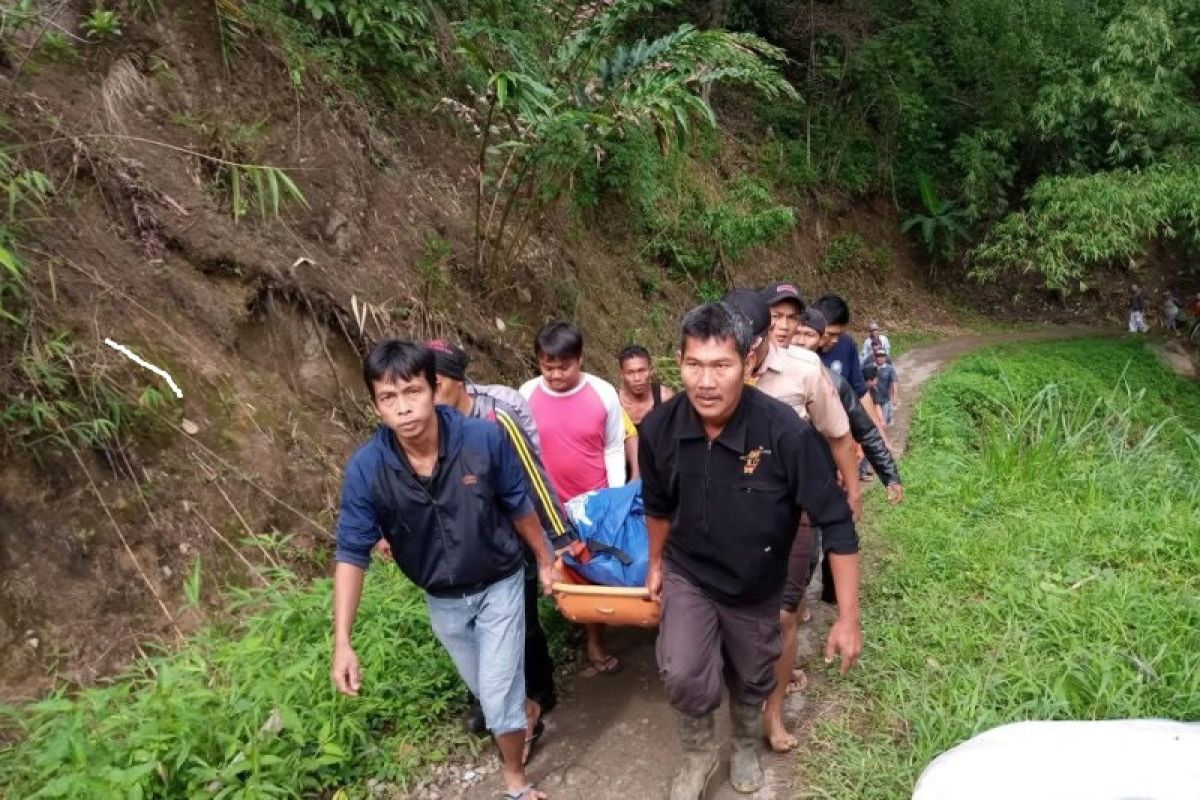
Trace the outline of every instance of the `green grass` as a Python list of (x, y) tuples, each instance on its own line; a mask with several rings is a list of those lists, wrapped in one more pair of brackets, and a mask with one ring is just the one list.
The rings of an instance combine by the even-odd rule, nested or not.
[[(468, 743), (453, 721), (465, 691), (445, 653), (432, 635), (422, 594), (391, 565), (377, 565), (368, 572), (354, 640), (364, 677), (359, 698), (338, 696), (329, 677), (331, 650), (331, 585), (324, 579), (307, 586), (236, 593), (232, 621), (207, 628), (179, 650), (145, 660), (130, 674), (106, 685), (77, 692), (62, 691), (22, 709), (0, 709), (0, 727), (13, 726), (22, 738), (0, 749), (0, 796), (15, 798), (246, 798), (324, 796), (335, 787), (347, 788), (349, 797), (367, 796), (363, 787), (368, 778), (405, 785), (422, 763), (444, 758), (449, 747)], [(547, 632), (560, 652), (565, 640), (565, 624), (559, 621)]]
[(846, 712), (816, 729), (817, 752), (806, 757), (805, 798), (900, 798), (909, 796), (920, 770), (938, 753), (983, 730), (1012, 720), (1141, 717), (1200, 718), (1200, 390), (1169, 373), (1138, 342), (1111, 340), (1000, 346), (964, 359), (926, 388), (914, 422), (911, 456), (902, 465), (910, 498), (897, 510), (876, 507), (864, 548), (877, 554), (868, 570), (864, 607), (867, 650), (850, 684), (832, 684)]
[(945, 340), (950, 337), (941, 331), (924, 330), (904, 330), (893, 333), (887, 333), (891, 347), (891, 355), (893, 359), (909, 351)]

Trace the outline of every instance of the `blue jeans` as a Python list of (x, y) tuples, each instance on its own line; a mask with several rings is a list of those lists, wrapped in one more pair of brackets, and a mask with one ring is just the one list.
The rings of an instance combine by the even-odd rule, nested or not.
[(886, 424), (891, 425), (893, 418), (893, 405), (891, 401), (885, 401), (881, 403), (881, 413)]
[(425, 595), (434, 634), (448, 652), (464, 682), (479, 701), (489, 730), (496, 736), (526, 729), (524, 660), (525, 629), (524, 577), (521, 569), (510, 576), (488, 586), (480, 592), (452, 598), (442, 598)]

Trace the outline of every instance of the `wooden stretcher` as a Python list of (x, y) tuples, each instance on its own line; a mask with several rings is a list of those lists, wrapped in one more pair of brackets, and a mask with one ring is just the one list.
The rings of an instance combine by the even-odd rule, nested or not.
[(563, 616), (575, 623), (599, 623), (652, 628), (658, 626), (661, 609), (660, 603), (651, 600), (648, 591), (643, 587), (616, 587), (591, 584), (575, 571), (564, 565), (560, 558), (558, 565), (564, 581), (553, 583), (553, 596), (558, 607)]

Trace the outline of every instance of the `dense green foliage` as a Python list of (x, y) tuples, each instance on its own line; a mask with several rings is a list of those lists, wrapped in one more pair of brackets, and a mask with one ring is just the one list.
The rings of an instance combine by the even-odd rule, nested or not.
[[(1190, 198), (1180, 198), (1177, 187), (1193, 178), (1200, 159), (1200, 6), (1184, 0), (1108, 0), (1089, 4), (1068, 0), (908, 0), (899, 3), (870, 0), (857, 8), (828, 3), (768, 3), (747, 0), (733, 4), (728, 16), (772, 36), (795, 36), (785, 44), (798, 65), (796, 84), (808, 102), (801, 109), (770, 109), (764, 116), (780, 134), (794, 176), (802, 182), (831, 182), (853, 191), (888, 191), (923, 216), (932, 217), (922, 176), (930, 176), (934, 194), (959, 212), (983, 246), (976, 256), (981, 277), (1016, 269), (1040, 272), (1051, 287), (1070, 288), (1092, 265), (1121, 264), (1159, 238), (1172, 243), (1183, 256), (1196, 252), (1199, 225)], [(919, 227), (931, 255), (945, 259), (948, 244)], [(1090, 241), (1086, 226), (1103, 216), (1109, 228)], [(1012, 211), (1020, 214), (991, 234), (992, 225)], [(1139, 207), (1148, 195), (1156, 200), (1153, 213)], [(1063, 225), (1072, 231), (1066, 243), (1056, 234)]]
[(1193, 385), (1172, 375), (1138, 342), (1104, 341), (1005, 346), (968, 357), (928, 386), (916, 411), (910, 455), (903, 467), (911, 495), (901, 508), (880, 510), (867, 548), (884, 554), (871, 569), (864, 606), (867, 649), (843, 717), (818, 730), (822, 754), (807, 765), (812, 797), (894, 798), (908, 796), (921, 769), (941, 751), (985, 729), (1014, 720), (1143, 717), (1200, 718), (1200, 483), (1200, 400)]
[[(466, 691), (445, 652), (432, 636), (422, 594), (391, 565), (378, 565), (367, 574), (354, 642), (363, 670), (363, 689), (357, 699), (338, 696), (329, 677), (332, 643), (330, 582), (324, 579), (303, 587), (283, 578), (273, 589), (234, 592), (236, 620), (206, 629), (180, 650), (145, 660), (131, 675), (76, 694), (64, 690), (23, 709), (0, 709), (0, 722), (18, 726), (25, 734), (23, 741), (0, 748), (0, 785), (12, 798), (89, 797), (251, 798), (311, 796), (326, 788), (358, 786), (368, 778), (405, 784), (418, 764), (440, 758), (455, 732), (449, 718)], [(563, 659), (565, 625), (548, 620), (552, 645)], [(198, 570), (188, 588), (195, 601), (199, 593)]]

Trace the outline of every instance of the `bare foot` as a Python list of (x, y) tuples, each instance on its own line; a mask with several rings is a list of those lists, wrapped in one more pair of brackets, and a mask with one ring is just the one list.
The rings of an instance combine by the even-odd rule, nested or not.
[(778, 753), (787, 753), (796, 747), (798, 743), (797, 739), (789, 733), (783, 725), (781, 720), (770, 720), (764, 716), (764, 732), (772, 751)]

